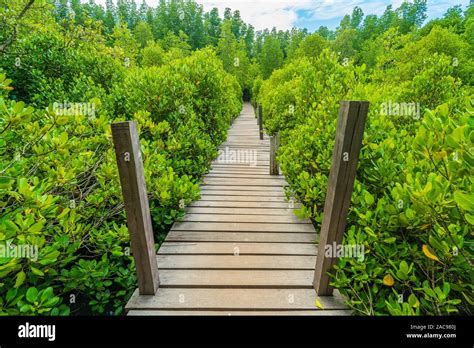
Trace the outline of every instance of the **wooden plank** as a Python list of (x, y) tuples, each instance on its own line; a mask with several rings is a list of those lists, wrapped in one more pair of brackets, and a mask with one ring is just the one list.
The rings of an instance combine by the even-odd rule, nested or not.
[[(234, 215), (255, 215), (264, 216), (268, 215), (285, 216), (294, 216), (294, 209), (259, 208), (252, 207), (252, 208), (247, 207), (246, 201), (240, 203), (244, 203), (245, 207), (241, 208), (239, 207), (235, 207), (235, 202), (233, 207), (228, 208), (214, 207), (192, 207), (186, 208), (186, 214), (203, 214)], [(288, 204), (282, 204), (287, 208), (288, 208)], [(273, 217), (268, 217), (268, 219), (273, 219)]]
[(182, 218), (178, 221), (187, 222), (198, 222), (205, 223), (209, 222), (244, 223), (267, 223), (278, 224), (282, 223), (287, 224), (310, 224), (311, 222), (307, 219), (302, 219), (292, 214), (290, 215), (274, 215), (270, 216), (266, 215), (249, 215), (240, 214), (242, 215), (232, 214), (216, 214), (212, 213), (210, 214), (187, 214)]
[(257, 175), (261, 176), (268, 175), (265, 169), (263, 168), (233, 168), (235, 169), (230, 168), (224, 169), (226, 168), (212, 168), (208, 175), (219, 175), (217, 174), (226, 175)]
[(235, 178), (224, 178), (214, 177), (205, 180), (204, 183), (207, 185), (215, 185), (238, 186), (242, 185), (246, 186), (259, 187), (264, 187), (268, 186), (273, 187), (282, 187), (287, 186), (286, 181), (281, 179), (261, 178), (250, 178), (252, 179), (233, 177)]
[[(189, 206), (189, 209), (194, 208), (214, 207), (223, 208), (245, 208), (249, 209), (251, 208), (266, 209), (277, 208), (284, 209), (288, 209), (290, 205), (288, 202), (280, 201), (282, 202), (267, 201), (263, 200), (257, 201), (241, 201), (233, 200), (235, 201), (227, 200), (223, 201), (215, 200), (216, 201), (208, 200), (202, 200), (191, 203)], [(293, 206), (297, 209), (301, 206), (298, 203)], [(195, 213), (200, 212), (197, 210), (193, 210), (189, 211)]]
[(254, 149), (259, 151), (259, 152), (267, 154), (269, 151), (268, 147), (269, 142), (265, 141), (265, 140), (258, 142), (238, 140), (233, 140), (235, 141), (228, 141), (223, 143), (219, 149), (222, 149), (226, 147), (230, 147), (248, 149)]
[[(170, 289), (164, 288), (160, 290), (159, 296), (138, 296), (137, 291), (133, 294), (126, 307), (127, 310), (136, 309), (165, 309), (210, 310), (289, 310), (323, 310), (316, 306), (317, 295), (314, 289), (201, 289), (197, 288), (191, 289)], [(322, 296), (318, 298), (324, 309), (347, 309), (342, 300), (334, 296)]]
[(325, 256), (326, 245), (341, 245), (346, 225), (346, 221), (354, 183), (357, 166), (369, 104), (368, 102), (348, 101), (342, 101), (341, 104), (338, 123), (336, 131), (336, 138), (333, 153), (332, 163), (325, 203), (323, 220), (320, 235), (319, 256), (315, 269), (314, 285), (318, 295), (331, 295), (333, 291), (328, 274), (338, 258)]
[[(260, 173), (237, 173), (233, 172), (221, 173), (212, 172), (203, 176), (203, 180), (208, 181), (208, 179), (219, 178), (228, 178), (241, 179), (239, 178), (246, 179), (264, 179), (269, 178), (268, 174)], [(283, 176), (277, 177), (275, 176), (271, 178), (279, 179), (286, 182), (285, 178)]]
[(111, 128), (123, 197), (127, 219), (127, 224), (131, 238), (131, 243), (132, 251), (135, 261), (138, 281), (139, 293), (142, 295), (148, 295), (155, 294), (159, 286), (159, 281), (158, 270), (155, 260), (155, 246), (145, 180), (139, 140), (136, 124), (132, 122), (113, 123)]
[(227, 164), (229, 165), (221, 164), (213, 164), (212, 167), (215, 170), (223, 169), (228, 170), (246, 170), (259, 171), (263, 172), (267, 175), (266, 167), (268, 167), (268, 165), (262, 166), (258, 166), (238, 165), (233, 165)]
[(219, 201), (242, 202), (277, 202), (289, 204), (289, 203), (285, 198), (280, 195), (267, 193), (258, 195), (245, 194), (239, 195), (226, 195), (225, 193), (213, 192), (204, 192), (201, 194), (201, 198), (200, 202), (213, 201)]
[(212, 166), (218, 165), (223, 166), (230, 166), (244, 168), (267, 168), (268, 166), (268, 160), (257, 159), (257, 163), (228, 163), (216, 160), (215, 160), (211, 162)]
[(237, 253), (240, 255), (289, 255), (312, 256), (316, 256), (317, 248), (315, 244), (296, 243), (291, 244), (277, 243), (243, 243), (201, 242), (197, 243), (197, 242), (188, 243), (184, 242), (164, 242), (160, 247), (158, 254), (163, 255), (185, 254), (192, 255), (234, 255)]
[(284, 193), (280, 191), (275, 191), (271, 190), (271, 191), (265, 190), (267, 191), (257, 190), (229, 190), (227, 191), (222, 189), (218, 190), (207, 189), (201, 188), (201, 194), (204, 199), (204, 195), (213, 196), (226, 196), (230, 197), (239, 196), (243, 196), (254, 199), (255, 197), (259, 197), (262, 199), (267, 200), (272, 197), (276, 197), (280, 199), (284, 199)]
[(211, 232), (191, 231), (173, 231), (168, 234), (166, 241), (169, 242), (241, 242), (276, 243), (309, 243), (314, 244), (317, 240), (317, 236), (312, 233), (299, 233), (295, 232), (283, 233), (267, 233), (245, 232), (235, 232), (225, 233), (218, 231)]
[(160, 288), (166, 288), (176, 287), (183, 288), (187, 287), (190, 288), (255, 288), (301, 288), (312, 289), (313, 274), (313, 270), (294, 270), (290, 271), (286, 270), (209, 270), (160, 270)]
[(212, 170), (207, 174), (206, 174), (204, 179), (203, 180), (208, 177), (210, 178), (215, 177), (221, 177), (226, 178), (224, 177), (230, 178), (234, 177), (251, 178), (265, 178), (267, 174), (262, 171), (262, 172), (255, 171), (225, 170)]
[(127, 315), (132, 316), (352, 316), (352, 310), (328, 309), (324, 310), (291, 310), (273, 311), (275, 310), (266, 311), (262, 310), (258, 311), (253, 310), (251, 311), (222, 311), (218, 310), (210, 311), (194, 310), (196, 311), (188, 310), (132, 310), (128, 311)]
[(162, 269), (275, 269), (298, 270), (306, 269), (307, 270), (313, 270), (316, 260), (316, 256), (307, 256), (281, 255), (277, 256), (273, 255), (157, 255), (158, 266)]
[(224, 185), (216, 185), (209, 183), (201, 186), (201, 191), (220, 191), (224, 192), (241, 191), (266, 192), (270, 193), (271, 192), (275, 192), (283, 195), (284, 193), (283, 187), (279, 186), (256, 186), (228, 185), (222, 186)]
[(266, 223), (223, 222), (222, 222), (176, 222), (171, 229), (173, 231), (224, 231), (247, 232), (299, 232), (316, 233), (312, 224), (308, 224)]

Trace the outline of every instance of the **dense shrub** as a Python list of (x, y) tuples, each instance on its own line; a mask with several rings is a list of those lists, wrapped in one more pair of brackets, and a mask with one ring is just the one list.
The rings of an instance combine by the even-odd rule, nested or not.
[[(432, 81), (433, 72), (454, 83), (442, 88), (443, 93), (430, 93), (433, 85), (419, 84), (419, 89), (369, 76), (375, 83), (368, 83), (361, 77), (364, 67), (354, 67), (350, 64), (339, 64), (335, 55), (325, 51), (314, 62), (300, 59), (275, 72), (262, 86), (259, 97), (265, 111), (265, 126), (270, 134), (280, 132), (281, 142), (278, 159), (290, 185), (289, 193), (300, 199), (305, 206), (296, 213), (313, 218), (318, 230), (321, 222), (334, 141), (339, 101), (347, 99), (368, 99), (371, 103), (344, 243), (364, 245), (365, 259), (341, 258), (332, 272), (332, 283), (347, 298), (348, 304), (360, 314), (389, 314), (396, 315), (470, 313), (472, 309), (472, 248), (468, 243), (473, 223), (472, 218), (474, 210), (472, 137), (474, 124), (472, 97), (462, 99), (464, 95), (472, 95), (472, 89), (462, 87), (450, 73), (450, 69), (441, 70), (428, 64), (418, 69), (413, 84), (422, 79)], [(425, 105), (441, 105), (432, 111), (421, 109), (421, 118), (381, 114), (381, 103), (386, 102), (420, 101)], [(429, 102), (423, 96), (430, 97)]]
[[(199, 197), (198, 180), (217, 152), (217, 147), (224, 138), (231, 119), (237, 115), (241, 107), (241, 93), (235, 79), (223, 71), (222, 65), (211, 51), (203, 51), (159, 68), (132, 69), (126, 73), (123, 83), (111, 86), (112, 94), (84, 93), (82, 101), (95, 104), (95, 115), (85, 115), (79, 112), (63, 115), (51, 105), (45, 109), (29, 107), (22, 102), (9, 99), (7, 94), (13, 89), (3, 73), (0, 78), (0, 247), (23, 246), (38, 247), (38, 258), (0, 257), (0, 314), (38, 314), (99, 313), (121, 313), (125, 301), (136, 286), (134, 267), (129, 242), (110, 132), (110, 123), (128, 118), (135, 120), (139, 129), (152, 217), (158, 244), (177, 217), (182, 216), (184, 204)], [(41, 95), (50, 103), (63, 101), (52, 98), (62, 94), (67, 97), (77, 95), (74, 88), (61, 88), (60, 92)], [(49, 85), (50, 79), (33, 79), (40, 89)], [(85, 77), (78, 77), (84, 87), (95, 86), (94, 82)], [(117, 96), (123, 90), (130, 92)]]

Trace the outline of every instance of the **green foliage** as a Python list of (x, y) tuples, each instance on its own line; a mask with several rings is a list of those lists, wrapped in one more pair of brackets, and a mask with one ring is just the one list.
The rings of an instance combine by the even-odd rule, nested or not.
[(274, 70), (280, 68), (283, 64), (284, 55), (279, 40), (272, 36), (267, 36), (264, 41), (260, 58), (263, 77), (266, 79), (269, 77)]
[(157, 43), (149, 41), (147, 46), (142, 50), (142, 56), (141, 65), (144, 67), (149, 67), (154, 66), (158, 67), (162, 65), (165, 59), (165, 52), (161, 46)]
[[(341, 258), (331, 272), (333, 285), (347, 298), (348, 304), (360, 314), (371, 315), (442, 315), (454, 313), (472, 314), (472, 247), (469, 243), (472, 227), (474, 156), (472, 149), (473, 119), (472, 90), (457, 79), (449, 58), (443, 53), (432, 53), (428, 62), (402, 60), (389, 68), (389, 73), (384, 76), (375, 72), (364, 79), (364, 66), (356, 67), (351, 64), (340, 64), (335, 54), (325, 51), (315, 60), (301, 59), (293, 61), (283, 69), (275, 71), (259, 90), (258, 100), (262, 103), (265, 115), (264, 126), (269, 134), (280, 133), (281, 143), (277, 159), (290, 185), (288, 194), (297, 197), (304, 205), (299, 214), (311, 217), (318, 228), (321, 223), (334, 140), (339, 100), (369, 100), (371, 104), (346, 232), (344, 238), (344, 244), (364, 246), (365, 258)], [(423, 106), (420, 118), (400, 115), (387, 115), (381, 112), (382, 103), (404, 101), (419, 101)], [(459, 53), (460, 47), (452, 54)]]
[(323, 49), (327, 47), (328, 45), (327, 41), (322, 37), (316, 33), (305, 38), (300, 44), (296, 52), (296, 57), (306, 57), (314, 59), (318, 57), (321, 53)]
[[(106, 46), (101, 35), (88, 26), (76, 32), (60, 32), (58, 27), (52, 26), (50, 32), (30, 34), (10, 46), (11, 52), (30, 52), (22, 59), (23, 68), (14, 65), (14, 56), (2, 56), (1, 67), (13, 76), (12, 80), (0, 75), (0, 314), (18, 315), (117, 314), (122, 314), (124, 304), (136, 286), (135, 272), (110, 133), (110, 123), (132, 118), (138, 125), (155, 237), (159, 245), (172, 223), (184, 215), (183, 206), (199, 197), (199, 178), (207, 169), (225, 135), (230, 122), (241, 110), (241, 89), (235, 78), (224, 71), (222, 63), (210, 49), (187, 54), (185, 58), (159, 62), (160, 67), (137, 68), (132, 54), (128, 68), (122, 60), (130, 53), (143, 56), (146, 64), (155, 65), (154, 52), (141, 52), (126, 26), (119, 27), (112, 35), (114, 47)], [(93, 104), (93, 114), (87, 113), (70, 105), (57, 106), (65, 101)], [(39, 107), (26, 105), (21, 98)], [(63, 45), (63, 38), (70, 40), (69, 44)], [(151, 43), (148, 47), (157, 48), (158, 44)], [(23, 249), (31, 254), (19, 254)]]
[(141, 46), (141, 47), (145, 47), (146, 45), (149, 41), (153, 41), (153, 35), (152, 30), (149, 24), (143, 21), (138, 23), (134, 30), (134, 36), (136, 40)]
[(247, 54), (247, 49), (246, 42), (242, 39), (238, 42), (232, 30), (232, 21), (228, 20), (223, 22), (221, 29), (221, 37), (218, 42), (216, 50), (220, 59), (222, 60), (225, 70), (236, 77), (242, 89), (251, 89), (252, 87), (253, 81), (257, 73), (255, 65), (252, 64)]

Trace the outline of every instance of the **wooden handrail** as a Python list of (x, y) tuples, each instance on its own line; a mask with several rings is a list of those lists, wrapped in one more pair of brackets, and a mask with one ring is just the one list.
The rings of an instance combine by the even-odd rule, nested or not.
[(279, 175), (279, 166), (276, 157), (279, 146), (279, 135), (278, 133), (274, 134), (276, 135), (270, 136), (270, 175)]
[(115, 123), (111, 125), (113, 139), (120, 180), (127, 218), (127, 223), (131, 239), (132, 253), (135, 260), (138, 281), (139, 295), (155, 295), (159, 286), (159, 279), (153, 232), (145, 181), (144, 172), (137, 129), (135, 122), (127, 122)]
[(313, 285), (318, 295), (332, 295), (333, 290), (328, 274), (337, 260), (333, 253), (330, 258), (326, 256), (326, 246), (341, 245), (347, 221), (347, 216), (352, 195), (358, 161), (369, 105), (367, 101), (343, 101), (341, 102), (332, 162), (324, 209), (324, 215), (320, 235)]

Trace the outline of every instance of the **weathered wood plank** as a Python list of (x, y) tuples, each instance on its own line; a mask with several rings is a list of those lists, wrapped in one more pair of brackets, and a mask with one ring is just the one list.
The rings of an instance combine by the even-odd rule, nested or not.
[(352, 312), (351, 310), (331, 309), (326, 309), (324, 310), (283, 310), (279, 311), (271, 310), (261, 310), (257, 311), (253, 310), (249, 311), (223, 311), (217, 310), (211, 311), (193, 310), (131, 310), (126, 313), (130, 316), (351, 316)]
[(283, 194), (284, 190), (282, 186), (256, 186), (234, 185), (215, 185), (210, 182), (201, 186), (201, 191), (219, 191), (232, 193), (232, 191), (246, 191), (246, 193), (250, 191), (253, 192), (269, 192), (267, 193), (275, 192), (281, 195)]
[(220, 201), (243, 202), (282, 202), (288, 204), (290, 204), (286, 199), (280, 195), (267, 193), (258, 195), (246, 194), (237, 195), (237, 194), (232, 195), (219, 192), (201, 192), (201, 200), (198, 202), (213, 201)]
[[(186, 214), (214, 214), (237, 215), (260, 215), (258, 216), (275, 215), (280, 217), (283, 216), (290, 216), (294, 215), (294, 209), (288, 209), (288, 205), (283, 204), (286, 209), (280, 209), (248, 207), (249, 206), (248, 202), (239, 202), (243, 204), (246, 208), (236, 207), (234, 202), (234, 204), (231, 208), (212, 207), (211, 206), (205, 207), (192, 207), (186, 208)], [(272, 217), (268, 217), (267, 221), (270, 219), (274, 222)]]
[(201, 189), (201, 194), (203, 198), (206, 195), (218, 195), (231, 197), (238, 196), (244, 196), (249, 198), (258, 197), (263, 198), (266, 200), (271, 197), (276, 197), (281, 198), (285, 197), (283, 193), (279, 191), (257, 190), (227, 190), (218, 189), (220, 190), (205, 189)]
[(312, 289), (313, 274), (313, 270), (263, 270), (179, 270), (175, 269), (173, 270), (160, 270), (160, 286), (163, 288), (179, 287), (180, 288), (236, 288), (301, 288)]
[(213, 164), (212, 166), (213, 170), (232, 170), (234, 171), (241, 170), (258, 171), (267, 174), (269, 173), (265, 170), (270, 166), (266, 165), (260, 166), (238, 165), (234, 165), (226, 164), (228, 165), (220, 164)]
[(196, 242), (191, 243), (181, 242), (164, 242), (160, 247), (158, 254), (163, 255), (188, 254), (217, 255), (235, 255), (236, 253), (240, 255), (288, 255), (315, 256), (317, 251), (316, 245), (300, 243), (302, 244), (268, 243), (233, 243), (211, 242), (207, 243), (203, 242), (198, 243)]
[(299, 270), (305, 269), (308, 270), (314, 270), (314, 265), (316, 261), (316, 256), (302, 256), (286, 255), (282, 256), (268, 255), (182, 255), (157, 255), (158, 266), (162, 269), (276, 269)]
[(225, 232), (216, 231), (212, 232), (200, 231), (171, 231), (167, 236), (166, 241), (171, 242), (249, 242), (272, 243), (315, 243), (317, 240), (317, 236), (312, 233), (299, 233), (295, 232), (283, 233), (269, 233), (247, 232)]
[(215, 168), (210, 171), (208, 175), (210, 176), (225, 175), (247, 175), (258, 176), (256, 175), (263, 177), (267, 175), (268, 175), (265, 170), (266, 169), (256, 169), (252, 168), (248, 169), (244, 168), (245, 169), (227, 169)]
[[(160, 290), (159, 296), (140, 296), (135, 292), (126, 306), (127, 310), (136, 309), (170, 309), (205, 310), (286, 310), (290, 309), (311, 310), (321, 310), (316, 305), (317, 296), (314, 289), (201, 289), (197, 288), (191, 289), (168, 289), (164, 288)], [(318, 297), (324, 309), (347, 309), (342, 300), (334, 296), (329, 296), (325, 297)]]
[(266, 223), (251, 223), (229, 222), (176, 222), (171, 229), (173, 231), (224, 231), (247, 232), (300, 232), (315, 233), (314, 228), (312, 224), (308, 224)]
[[(233, 200), (226, 200), (222, 201), (216, 200), (202, 200), (191, 203), (189, 206), (189, 209), (194, 208), (217, 207), (215, 208), (236, 208), (249, 209), (253, 208), (264, 209), (270, 208), (284, 209), (288, 209), (290, 205), (288, 202), (280, 201), (280, 202), (260, 200), (261, 201), (251, 201), (247, 200), (243, 201)], [(300, 204), (295, 204), (294, 206), (297, 210), (300, 206)], [(199, 212), (199, 210), (192, 210), (193, 213)]]
[[(208, 174), (203, 176), (203, 180), (208, 181), (208, 180), (212, 180), (214, 178), (230, 178), (241, 179), (239, 178), (246, 179), (264, 179), (268, 178), (268, 174), (260, 173), (261, 174), (253, 173), (246, 174), (244, 173), (236, 173), (234, 172), (220, 173), (213, 171), (212, 172)], [(285, 178), (282, 176), (277, 177), (277, 176), (272, 177), (276, 178), (286, 182)]]
[(211, 178), (206, 178), (204, 182), (207, 185), (215, 185), (238, 186), (261, 187), (282, 187), (287, 186), (286, 180), (266, 178), (250, 178), (252, 179), (244, 178), (225, 178), (213, 177)]
[[(182, 218), (178, 221), (189, 222), (223, 222), (234, 223), (236, 220), (240, 223), (268, 223), (277, 224), (281, 223), (290, 224), (310, 224), (311, 222), (307, 219), (302, 219), (292, 214), (290, 215), (275, 215), (271, 216), (265, 215), (245, 215), (216, 214), (213, 213), (209, 214), (187, 214)], [(313, 228), (312, 224), (310, 228)]]

